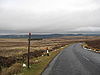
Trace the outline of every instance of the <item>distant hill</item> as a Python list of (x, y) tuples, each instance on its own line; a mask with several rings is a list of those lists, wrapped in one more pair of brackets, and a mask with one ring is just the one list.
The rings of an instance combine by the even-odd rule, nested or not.
[[(31, 35), (32, 38), (47, 38), (58, 37), (65, 36), (62, 34), (47, 34), (45, 35)], [(0, 35), (0, 38), (28, 38), (28, 35)]]
[[(100, 34), (46, 34), (44, 35), (33, 35), (30, 37), (35, 38), (51, 38), (56, 37), (69, 36), (100, 36)], [(28, 35), (0, 35), (0, 38), (28, 38)]]

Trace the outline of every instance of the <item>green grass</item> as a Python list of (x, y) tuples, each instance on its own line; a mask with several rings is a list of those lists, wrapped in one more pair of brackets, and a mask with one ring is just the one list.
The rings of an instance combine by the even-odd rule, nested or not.
[(34, 60), (40, 60), (40, 63), (34, 64), (29, 66), (32, 67), (30, 69), (26, 68), (23, 69), (22, 73), (18, 74), (19, 75), (40, 75), (41, 73), (47, 66), (54, 57), (64, 48), (61, 48), (55, 51), (50, 52), (50, 56), (43, 56), (36, 58), (31, 59)]

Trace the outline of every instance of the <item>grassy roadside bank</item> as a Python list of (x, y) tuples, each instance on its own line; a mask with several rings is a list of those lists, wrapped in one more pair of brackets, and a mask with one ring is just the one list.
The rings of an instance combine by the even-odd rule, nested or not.
[(68, 46), (66, 45), (65, 47), (61, 48), (58, 49), (51, 52), (50, 51), (50, 56), (43, 56), (36, 58), (31, 59), (34, 60), (39, 60), (40, 62), (39, 63), (30, 65), (31, 68), (30, 69), (24, 68), (22, 72), (23, 73), (17, 74), (20, 75), (40, 75), (41, 73), (47, 66), (54, 57), (62, 50), (66, 47)]
[[(99, 49), (100, 45), (99, 41), (95, 40), (93, 41), (88, 41), (81, 45), (83, 48), (97, 53), (100, 53), (100, 47)], [(95, 42), (96, 42), (96, 43), (95, 44)]]

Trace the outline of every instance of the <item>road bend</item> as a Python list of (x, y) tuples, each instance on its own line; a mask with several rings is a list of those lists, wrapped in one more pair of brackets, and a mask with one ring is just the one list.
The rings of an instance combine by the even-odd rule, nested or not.
[(98, 53), (93, 52), (83, 48), (82, 47), (80, 43), (76, 43), (78, 44), (74, 44), (66, 48), (56, 56), (53, 60), (45, 70), (42, 74), (43, 75), (100, 75), (100, 54)]

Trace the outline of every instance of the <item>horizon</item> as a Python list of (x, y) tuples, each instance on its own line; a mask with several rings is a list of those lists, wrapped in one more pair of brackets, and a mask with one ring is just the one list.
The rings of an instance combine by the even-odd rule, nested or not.
[[(47, 35), (58, 34), (58, 35), (61, 34), (77, 34), (75, 35), (80, 34), (100, 34), (100, 32), (74, 32), (62, 33), (33, 33), (31, 32), (32, 35)], [(0, 35), (28, 35), (30, 33), (0, 33)]]

